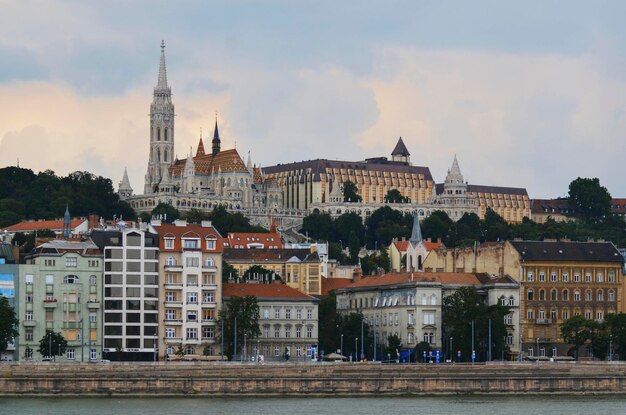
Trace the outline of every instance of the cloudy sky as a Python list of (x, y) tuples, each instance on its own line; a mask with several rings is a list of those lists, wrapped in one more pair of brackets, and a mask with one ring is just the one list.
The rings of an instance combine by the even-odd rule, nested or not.
[(598, 177), (615, 197), (626, 197), (626, 139), (626, 33), (624, 1), (453, 1), (439, 0), (269, 1), (64, 1), (0, 0), (0, 167), (17, 164), (37, 171), (51, 169), (62, 175), (81, 169), (111, 178), (116, 187), (126, 166), (135, 192), (142, 192), (148, 153), (149, 106), (157, 77), (161, 39), (165, 39), (169, 82), (176, 107), (176, 152), (181, 159), (197, 146), (200, 130), (211, 137), (216, 110), (219, 116), (223, 148), (236, 147), (245, 159), (249, 150), (254, 163), (264, 166), (316, 158), (356, 160), (388, 154), (402, 135), (415, 165), (429, 166), (436, 181), (442, 181), (456, 153), (465, 178), (471, 183), (525, 187), (533, 198), (564, 196), (570, 181), (577, 177)]

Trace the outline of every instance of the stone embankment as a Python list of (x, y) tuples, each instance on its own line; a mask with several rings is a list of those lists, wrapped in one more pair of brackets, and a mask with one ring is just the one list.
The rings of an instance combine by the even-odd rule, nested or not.
[(465, 366), (455, 365), (386, 365), (373, 363), (303, 364), (271, 364), (263, 365), (219, 363), (171, 363), (142, 364), (102, 363), (94, 364), (0, 364), (0, 396), (43, 396), (47, 395), (86, 396), (174, 396), (187, 395), (210, 396), (310, 396), (405, 395), (498, 394), (626, 394), (626, 364), (508, 364)]

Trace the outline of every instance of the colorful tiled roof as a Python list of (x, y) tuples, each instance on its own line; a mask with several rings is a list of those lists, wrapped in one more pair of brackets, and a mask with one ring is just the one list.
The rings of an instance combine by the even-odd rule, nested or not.
[(405, 241), (394, 241), (394, 244), (397, 250), (402, 253), (407, 251), (409, 245), (409, 241), (407, 240), (403, 240)]
[[(280, 249), (284, 248), (278, 233), (230, 233), (227, 235), (228, 247), (236, 249), (247, 249), (248, 244), (261, 244), (265, 248)], [(242, 248), (238, 247), (242, 246)]]
[[(199, 155), (193, 158), (195, 166), (195, 173), (207, 175), (213, 173), (217, 173), (221, 170), (223, 173), (242, 172), (249, 172), (236, 149), (227, 150), (221, 151), (215, 156), (211, 154)], [(170, 174), (172, 177), (181, 176), (186, 162), (186, 158), (181, 160), (177, 160), (170, 168)]]
[[(160, 250), (167, 251), (182, 251), (182, 238), (199, 238), (201, 248), (197, 249), (208, 252), (223, 252), (223, 239), (215, 227), (205, 227), (195, 224), (188, 224), (185, 226), (177, 226), (173, 224), (163, 224), (158, 226), (154, 226), (154, 228), (160, 237), (160, 243), (159, 241)], [(216, 239), (215, 249), (208, 251), (206, 249), (205, 239)], [(165, 239), (169, 238), (174, 238), (174, 244), (173, 249), (165, 249)]]
[(286, 285), (278, 283), (267, 284), (245, 283), (239, 283), (235, 284), (231, 283), (225, 283), (222, 287), (222, 293), (225, 298), (232, 297), (238, 297), (253, 296), (259, 299), (300, 299), (304, 300), (319, 301), (314, 297), (310, 296)]

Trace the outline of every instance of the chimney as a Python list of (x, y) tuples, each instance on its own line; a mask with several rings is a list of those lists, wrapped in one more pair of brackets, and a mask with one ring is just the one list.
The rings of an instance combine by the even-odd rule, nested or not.
[(98, 215), (94, 214), (89, 214), (88, 217), (88, 229), (91, 230), (96, 229), (96, 227), (99, 227)]
[(442, 239), (441, 238), (437, 238), (437, 243), (441, 243), (442, 241)]
[(183, 227), (187, 226), (187, 221), (183, 219), (178, 219), (174, 221), (174, 225), (178, 227)]
[(202, 220), (201, 223), (201, 227), (205, 228), (209, 228), (212, 227), (212, 222), (207, 220)]

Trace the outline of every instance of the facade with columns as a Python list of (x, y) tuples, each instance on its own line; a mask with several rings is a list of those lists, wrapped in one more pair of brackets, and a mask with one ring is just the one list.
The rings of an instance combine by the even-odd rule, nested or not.
[(203, 140), (201, 135), (195, 154), (191, 149), (185, 159), (178, 159), (175, 155), (174, 105), (172, 101), (171, 89), (167, 82), (165, 51), (165, 45), (162, 43), (158, 78), (150, 108), (150, 150), (143, 195), (134, 195), (126, 170), (120, 183), (118, 193), (121, 198), (127, 201), (138, 212), (150, 212), (160, 203), (169, 204), (184, 212), (191, 209), (210, 210), (217, 206), (224, 206), (230, 210), (255, 210), (270, 212), (282, 206), (282, 193), (274, 181), (265, 177), (261, 169), (253, 165), (249, 153), (247, 163), (244, 162), (236, 149), (222, 150), (218, 127), (216, 119), (210, 153), (205, 151)]

